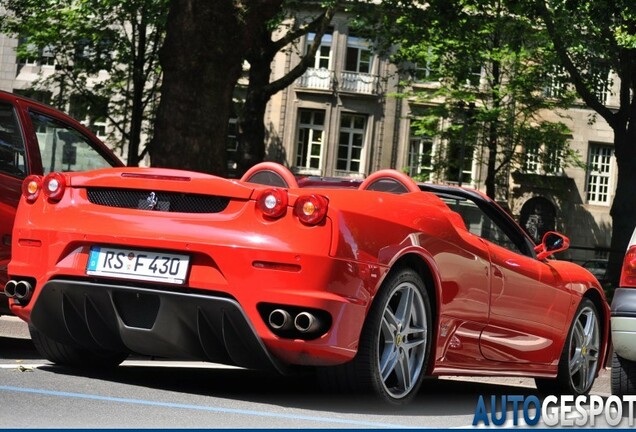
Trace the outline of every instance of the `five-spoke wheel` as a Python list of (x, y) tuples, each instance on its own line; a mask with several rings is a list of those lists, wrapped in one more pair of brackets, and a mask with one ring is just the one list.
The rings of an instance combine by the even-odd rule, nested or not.
[(578, 308), (571, 325), (561, 357), (557, 377), (553, 379), (536, 379), (537, 388), (544, 393), (581, 395), (589, 392), (595, 379), (598, 370), (601, 346), (601, 330), (599, 322), (599, 314), (593, 302), (587, 298), (583, 298)]
[(578, 394), (583, 394), (587, 392), (591, 386), (595, 378), (599, 359), (600, 343), (600, 329), (596, 310), (593, 305), (586, 305), (579, 312), (575, 320), (573, 328), (569, 336), (569, 373), (571, 381), (571, 385)]
[(428, 308), (420, 289), (412, 281), (403, 281), (393, 287), (388, 297), (389, 301), (385, 304), (379, 329), (378, 340), (378, 367), (384, 391), (393, 398), (399, 399), (408, 395), (419, 381), (427, 352), (428, 336)]

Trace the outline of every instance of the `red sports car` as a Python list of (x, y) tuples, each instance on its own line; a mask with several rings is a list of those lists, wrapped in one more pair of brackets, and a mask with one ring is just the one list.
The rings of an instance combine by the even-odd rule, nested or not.
[(418, 183), (398, 171), (384, 170), (373, 174), (354, 188), (351, 182), (305, 181), (302, 188), (288, 169), (273, 163), (263, 163), (251, 169), (240, 181), (191, 172), (162, 169), (116, 168), (80, 173), (54, 173), (26, 178), (14, 228), (10, 281), (4, 287), (14, 313), (30, 323), (33, 340), (43, 356), (58, 364), (117, 365), (130, 353), (205, 360), (287, 372), (297, 366), (318, 366), (324, 382), (337, 383), (342, 388), (372, 391), (390, 403), (405, 403), (415, 395), (425, 375), (498, 375), (535, 377), (539, 389), (577, 394), (588, 392), (606, 356), (609, 309), (596, 277), (573, 263), (547, 259), (550, 255), (568, 248), (568, 238), (555, 232), (546, 234), (541, 244), (536, 246), (506, 212), (478, 191)]

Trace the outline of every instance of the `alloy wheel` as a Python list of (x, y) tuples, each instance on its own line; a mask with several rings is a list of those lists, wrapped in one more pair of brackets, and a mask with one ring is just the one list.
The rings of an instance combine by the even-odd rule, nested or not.
[(423, 368), (427, 347), (427, 310), (421, 294), (415, 285), (410, 282), (403, 282), (394, 288), (384, 309), (379, 330), (378, 363), (382, 383), (387, 393), (396, 400), (408, 395), (417, 383)]
[(595, 311), (589, 306), (582, 308), (575, 320), (573, 330), (570, 335), (569, 367), (571, 384), (578, 394), (582, 394), (588, 391), (595, 377), (598, 365), (600, 346), (600, 330), (597, 316)]

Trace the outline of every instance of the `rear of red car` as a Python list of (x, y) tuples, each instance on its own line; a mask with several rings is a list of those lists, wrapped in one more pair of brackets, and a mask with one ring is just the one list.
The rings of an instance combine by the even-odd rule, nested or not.
[(615, 290), (611, 307), (611, 321), (612, 339), (614, 350), (614, 355), (612, 363), (612, 393), (621, 395), (636, 394), (636, 230), (630, 241), (623, 263), (619, 287)]
[[(13, 256), (9, 267), (10, 281), (5, 290), (11, 298), (11, 310), (52, 340), (96, 352), (134, 352), (148, 355), (191, 358), (262, 368), (269, 366), (280, 369), (285, 363), (326, 365), (342, 363), (353, 357), (370, 296), (378, 283), (377, 267), (329, 256), (333, 240), (332, 219), (326, 215), (327, 200), (318, 194), (293, 195), (284, 190), (263, 188), (197, 173), (158, 169), (121, 169), (72, 174), (50, 174), (44, 178), (30, 177), (25, 183), (14, 230)], [(348, 317), (335, 328), (334, 317)]]

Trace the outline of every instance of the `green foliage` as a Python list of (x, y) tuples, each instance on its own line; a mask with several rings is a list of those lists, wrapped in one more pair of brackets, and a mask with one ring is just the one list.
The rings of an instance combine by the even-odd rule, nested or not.
[(4, 6), (9, 12), (0, 22), (0, 31), (20, 38), (22, 42), (17, 50), (18, 58), (40, 60), (43, 53), (53, 57), (55, 64), (54, 72), (41, 78), (35, 87), (45, 89), (53, 87), (58, 89), (54, 104), (64, 109), (72, 96), (76, 100), (84, 99), (83, 104), (103, 104), (104, 98), (110, 101), (107, 116), (117, 131), (118, 144), (139, 142), (141, 116), (131, 113), (151, 113), (156, 102), (157, 87), (161, 74), (157, 55), (163, 39), (169, 0), (129, 0), (125, 2), (114, 0), (6, 0)]
[[(483, 147), (484, 162), (488, 165), (487, 191), (492, 196), (501, 191), (495, 191), (495, 186), (515, 168), (521, 165), (524, 147), (539, 140), (550, 155), (554, 153), (554, 146), (559, 147), (559, 154), (568, 156), (567, 135), (563, 123), (550, 123), (542, 119), (542, 113), (569, 105), (572, 101), (572, 93), (565, 91), (546, 97), (545, 90), (554, 85), (556, 55), (545, 33), (537, 30), (532, 8), (523, 2), (511, 0), (430, 0), (425, 3), (389, 0), (373, 6), (367, 2), (358, 9), (358, 26), (375, 35), (377, 49), (391, 54), (393, 60), (401, 67), (405, 97), (411, 101), (411, 106), (422, 106), (427, 108), (414, 116), (413, 123), (417, 134), (437, 136), (450, 145), (464, 141), (471, 146), (466, 150)], [(465, 120), (465, 105), (474, 104), (466, 131), (462, 131)], [(449, 154), (441, 154), (438, 158), (438, 169), (443, 170)], [(488, 157), (495, 152), (497, 157)]]

